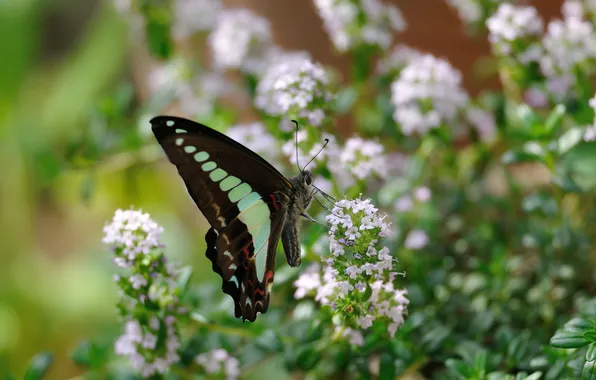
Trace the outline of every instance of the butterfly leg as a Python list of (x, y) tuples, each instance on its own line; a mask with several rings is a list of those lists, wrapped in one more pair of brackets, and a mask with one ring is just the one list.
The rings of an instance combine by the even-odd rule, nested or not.
[(311, 222), (318, 224), (322, 226), (327, 230), (330, 231), (330, 228), (326, 225), (318, 221), (309, 215), (304, 212), (303, 211), (300, 215)]
[(337, 199), (330, 195), (326, 193), (317, 187), (313, 185), (312, 185), (317, 191), (319, 193), (329, 201), (336, 203), (337, 201)]

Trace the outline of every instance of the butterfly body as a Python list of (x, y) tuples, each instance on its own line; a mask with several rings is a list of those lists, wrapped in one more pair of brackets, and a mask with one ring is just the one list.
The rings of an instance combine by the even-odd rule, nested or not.
[(251, 321), (255, 320), (258, 312), (265, 313), (268, 308), (275, 267), (276, 252), (280, 237), (289, 265), (297, 267), (300, 263), (299, 222), (313, 199), (312, 175), (307, 171), (301, 171), (299, 175), (288, 179), (257, 154), (230, 138), (206, 126), (186, 119), (167, 116), (158, 116), (150, 121), (155, 136), (184, 181), (189, 194), (208, 221), (211, 226), (205, 236), (207, 246), (206, 255), (211, 261), (213, 270), (222, 277), (222, 290), (234, 299), (236, 317)]

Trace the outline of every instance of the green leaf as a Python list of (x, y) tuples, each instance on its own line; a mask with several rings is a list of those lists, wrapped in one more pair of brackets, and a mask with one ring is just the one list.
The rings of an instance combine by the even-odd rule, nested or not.
[(586, 352), (585, 357), (586, 361), (595, 361), (596, 359), (596, 343), (592, 343), (588, 346), (588, 350)]
[(542, 372), (535, 372), (528, 376), (525, 376), (524, 379), (526, 380), (538, 380), (542, 378)]
[(453, 373), (458, 374), (462, 376), (467, 379), (467, 378), (471, 378), (474, 373), (473, 368), (461, 360), (452, 359), (448, 359), (445, 363), (446, 367), (450, 369)]
[(586, 331), (583, 335), (585, 338), (591, 342), (596, 342), (596, 331)]
[(43, 379), (46, 373), (53, 362), (53, 355), (50, 353), (40, 353), (35, 356), (31, 361), (27, 370), (24, 376), (24, 380), (38, 380)]
[(385, 352), (381, 354), (380, 361), (380, 365), (379, 380), (392, 380), (396, 378), (396, 374), (395, 359), (389, 352)]
[(563, 330), (563, 331), (558, 332), (551, 338), (550, 343), (553, 346), (559, 348), (567, 348), (565, 349), (574, 348), (580, 348), (588, 344), (589, 342), (583, 335), (582, 333), (575, 332), (571, 332)]
[(588, 191), (596, 188), (596, 143), (592, 142), (589, 143), (583, 142), (570, 149), (563, 157), (564, 162), (562, 168), (577, 185), (584, 191)]
[(548, 116), (545, 122), (545, 128), (547, 133), (550, 134), (558, 127), (560, 126), (562, 120), (566, 113), (566, 107), (562, 104), (558, 104)]
[(572, 148), (579, 143), (583, 141), (583, 137), (584, 133), (583, 128), (576, 127), (570, 129), (560, 136), (557, 143), (557, 150), (559, 154), (564, 154)]
[(310, 370), (316, 366), (318, 362), (322, 359), (322, 355), (316, 349), (312, 344), (311, 344), (298, 348), (298, 352), (296, 356), (296, 363), (298, 367), (302, 370), (306, 371)]
[(193, 274), (193, 270), (191, 266), (185, 266), (181, 268), (180, 268), (178, 276), (177, 284), (177, 288), (180, 290), (180, 296), (183, 297), (186, 293), (187, 292), (190, 281), (191, 278)]
[(581, 379), (584, 380), (596, 380), (596, 361), (586, 361), (584, 364), (581, 375)]
[(582, 332), (586, 332), (586, 331), (594, 328), (595, 326), (593, 322), (587, 319), (578, 317), (575, 317), (570, 320), (564, 325), (564, 330), (569, 331)]
[(503, 154), (501, 158), (501, 162), (506, 165), (511, 164), (523, 162), (537, 162), (546, 163), (546, 159), (547, 153), (543, 146), (538, 143), (534, 142), (527, 142), (522, 149), (511, 150)]
[(283, 345), (280, 336), (271, 330), (267, 330), (255, 340), (255, 345), (263, 350), (267, 352), (271, 352), (282, 351)]
[(352, 107), (356, 101), (358, 97), (358, 91), (353, 87), (347, 87), (340, 90), (335, 97), (332, 107), (335, 112), (339, 114), (343, 114), (349, 112)]
[(485, 372), (488, 361), (488, 354), (485, 350), (481, 350), (475, 355), (474, 366), (476, 372)]

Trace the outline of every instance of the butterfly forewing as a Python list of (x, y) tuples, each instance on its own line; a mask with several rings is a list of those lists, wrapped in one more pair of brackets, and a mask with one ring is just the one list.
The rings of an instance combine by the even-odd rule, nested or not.
[[(222, 289), (235, 300), (235, 315), (254, 322), (257, 312), (265, 313), (269, 302), (269, 289), (272, 284), (276, 250), (284, 222), (292, 184), (272, 166), (254, 152), (213, 129), (186, 119), (164, 116), (151, 119), (152, 129), (158, 141), (186, 184), (188, 192), (212, 227), (206, 235), (207, 249), (206, 255), (212, 262), (213, 270), (221, 276), (223, 281)], [(264, 267), (256, 267), (256, 256), (266, 255)]]

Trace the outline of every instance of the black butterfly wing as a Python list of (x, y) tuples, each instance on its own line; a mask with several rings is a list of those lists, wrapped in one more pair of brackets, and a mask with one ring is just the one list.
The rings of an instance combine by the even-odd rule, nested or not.
[[(212, 227), (206, 235), (207, 247), (206, 255), (211, 260), (214, 271), (222, 276), (223, 284), (222, 289), (234, 299), (237, 317), (254, 321), (258, 312), (266, 312), (269, 301), (269, 292), (273, 279), (276, 249), (284, 222), (292, 184), (271, 165), (254, 152), (226, 136), (206, 126), (186, 119), (167, 116), (160, 116), (151, 120), (152, 129), (158, 141), (186, 184), (188, 192)], [(256, 257), (262, 257), (266, 250), (265, 262), (259, 278), (259, 268), (256, 264)]]

